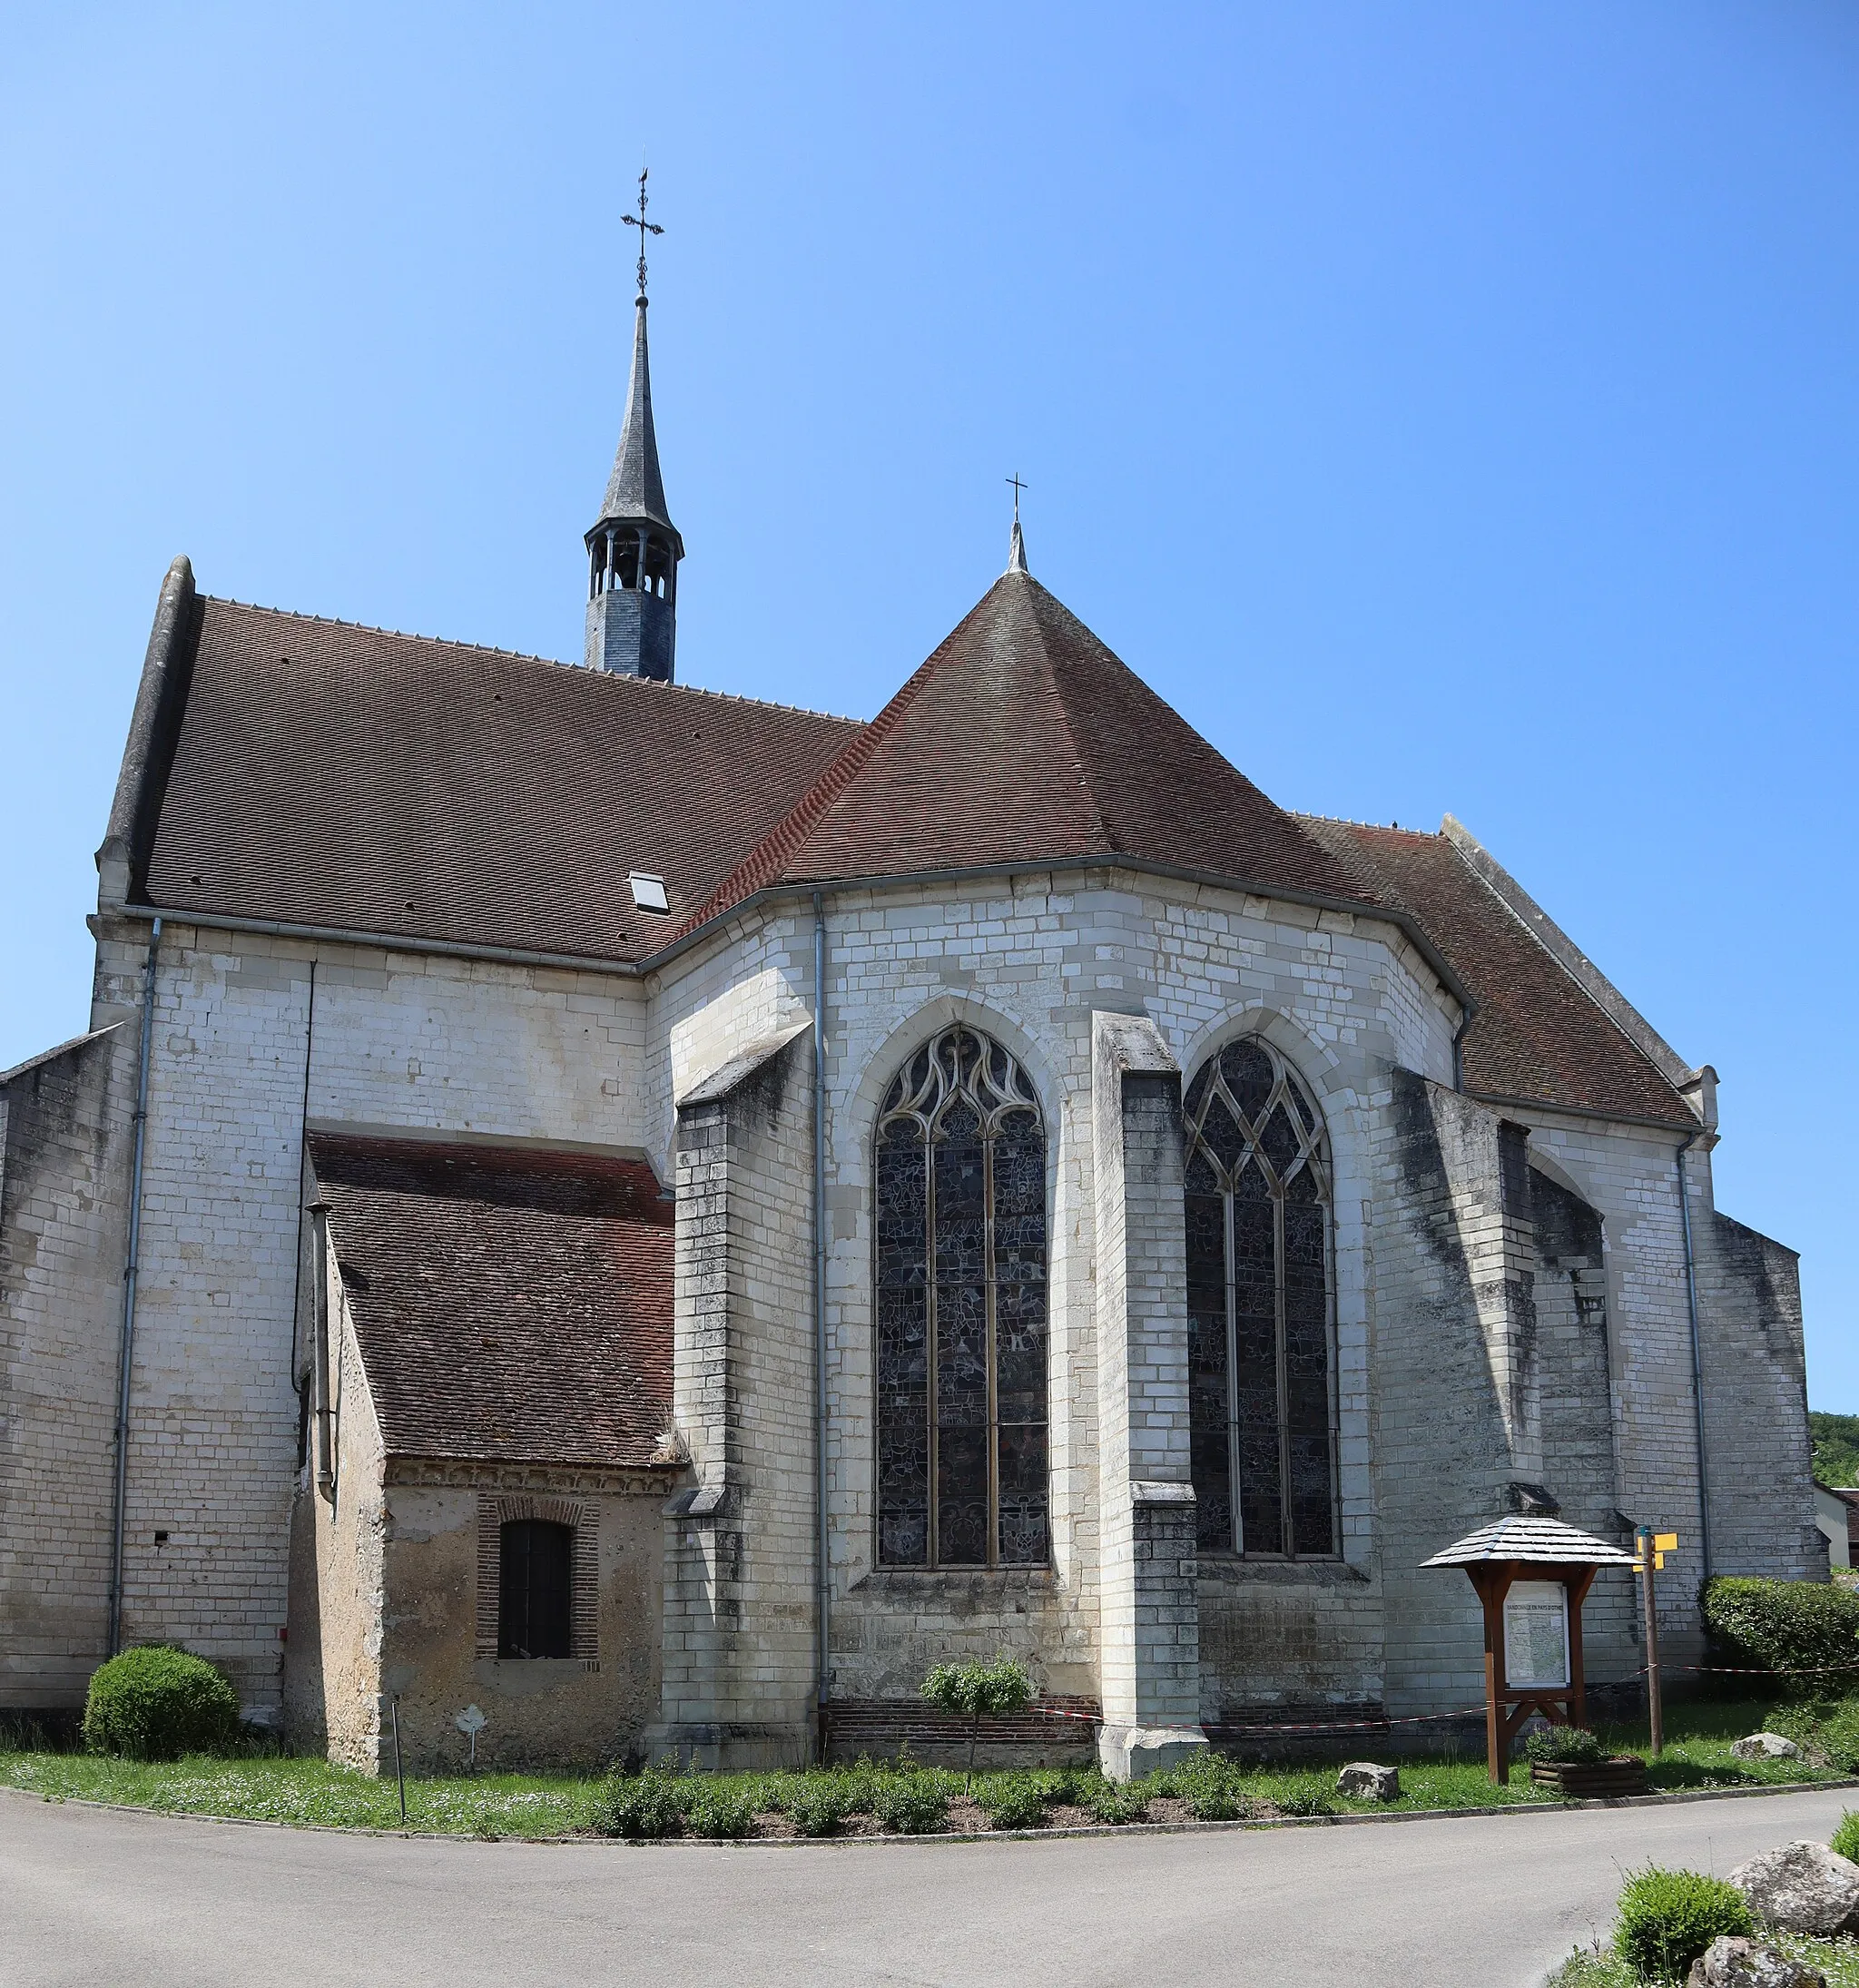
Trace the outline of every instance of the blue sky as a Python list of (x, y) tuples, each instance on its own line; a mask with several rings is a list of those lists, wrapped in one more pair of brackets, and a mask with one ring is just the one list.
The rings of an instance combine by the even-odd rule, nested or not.
[(1834, 4), (1116, 6), (91, 6), (9, 10), (0, 90), (0, 217), (9, 300), (0, 330), (0, 1067), (84, 1024), (93, 865), (160, 576), (182, 550), (211, 593), (567, 658), (578, 654), (583, 554), (622, 411), (633, 245), (619, 222), (643, 154), (654, 170), (655, 395), (670, 501), (690, 551), (681, 579), (680, 674), (714, 688), (869, 715), (1002, 566), (1013, 469), (1037, 574), (1283, 804), (1415, 826), (1459, 814), (1686, 1056), (1721, 1072), (1720, 1206), (1802, 1249), (1815, 1404), (1859, 1411), (1854, 1144), (1839, 1112), (1855, 1092), (1854, 529), (1859, 519), (1859, 12)]

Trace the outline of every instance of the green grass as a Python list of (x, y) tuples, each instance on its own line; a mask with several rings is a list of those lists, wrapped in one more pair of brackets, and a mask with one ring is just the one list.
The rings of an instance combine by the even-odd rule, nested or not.
[[(1859, 1988), (1859, 1943), (1849, 1939), (1825, 1940), (1789, 1934), (1761, 1935), (1764, 1941), (1796, 1959), (1811, 1963), (1825, 1973), (1829, 1988)], [(1656, 1988), (1611, 1953), (1579, 1949), (1550, 1978), (1551, 1988)]]
[[(0, 1783), (56, 1799), (79, 1798), (182, 1813), (241, 1817), (297, 1825), (398, 1829), (400, 1819), (394, 1780), (355, 1773), (317, 1759), (257, 1753), (229, 1758), (190, 1757), (174, 1763), (141, 1763), (0, 1743)], [(1395, 1803), (1348, 1802), (1333, 1794), (1335, 1767), (1301, 1763), (1254, 1767), (1215, 1759), (1195, 1775), (1156, 1775), (1116, 1797), (1090, 1769), (976, 1775), (971, 1789), (959, 1771), (910, 1768), (923, 1789), (959, 1802), (969, 1795), (983, 1809), (1014, 1806), (1005, 1798), (1037, 1788), (1052, 1806), (1103, 1807), (1131, 1821), (1140, 1802), (1187, 1798), (1205, 1812), (1257, 1820), (1288, 1810), (1309, 1812), (1315, 1793), (1333, 1813), (1437, 1810), (1555, 1801), (1554, 1792), (1533, 1785), (1521, 1760), (1500, 1788), (1487, 1780), (1481, 1751), (1446, 1751), (1399, 1761), (1402, 1794)], [(408, 1778), (407, 1826), (425, 1832), (518, 1837), (566, 1836), (588, 1831), (603, 1782), (593, 1775), (488, 1775)], [(1768, 1722), (1763, 1704), (1706, 1702), (1672, 1708), (1667, 1750), (1649, 1772), (1652, 1787), (1670, 1789), (1809, 1782), (1831, 1778), (1827, 1771), (1802, 1762), (1736, 1762), (1729, 1753), (1731, 1740)], [(791, 1800), (826, 1799), (856, 1816), (870, 1814), (876, 1794), (896, 1770), (882, 1764), (862, 1763), (823, 1772), (691, 1778), (684, 1787), (750, 1800), (760, 1815), (785, 1811)], [(1646, 1729), (1628, 1724), (1601, 1728), (1611, 1751), (1645, 1750)], [(1377, 1752), (1372, 1737), (1356, 1749), (1366, 1757)]]

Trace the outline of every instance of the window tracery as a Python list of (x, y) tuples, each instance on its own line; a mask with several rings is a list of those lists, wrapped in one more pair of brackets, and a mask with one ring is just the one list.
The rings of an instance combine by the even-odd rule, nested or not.
[(1191, 1464), (1201, 1550), (1282, 1558), (1329, 1557), (1338, 1552), (1329, 1276), (1330, 1176), (1322, 1120), (1299, 1078), (1268, 1044), (1242, 1038), (1202, 1067), (1184, 1095), (1188, 1148), (1185, 1186), (1189, 1328)]
[(878, 1560), (882, 1566), (926, 1568), (1045, 1565), (1048, 1558), (1047, 1226), (1044, 1127), (1032, 1085), (1007, 1049), (972, 1028), (956, 1024), (920, 1049), (890, 1087), (876, 1132), (876, 1237)]

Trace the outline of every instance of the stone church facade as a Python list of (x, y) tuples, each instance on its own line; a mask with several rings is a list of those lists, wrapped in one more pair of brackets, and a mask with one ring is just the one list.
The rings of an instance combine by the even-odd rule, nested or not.
[[(100, 864), (95, 992), (87, 1032), (0, 1077), (0, 1708), (67, 1708), (112, 1647), (172, 1639), (226, 1666), (252, 1716), (372, 1769), (397, 1714), (409, 1764), (461, 1760), (460, 1709), (484, 1709), (478, 1757), (503, 1763), (684, 1753), (733, 1767), (922, 1740), (920, 1678), (949, 1655), (1020, 1654), (1043, 1697), (1012, 1739), (1039, 1752), (1096, 1747), (1116, 1774), (1277, 1724), (1442, 1715), (1480, 1700), (1480, 1619), (1469, 1587), (1419, 1562), (1505, 1511), (1549, 1511), (1617, 1542), (1648, 1520), (1684, 1538), (1663, 1591), (1668, 1657), (1692, 1659), (1704, 1571), (1825, 1577), (1812, 1501), (1795, 1257), (1714, 1208), (1715, 1074), (1687, 1067), (1459, 823), (1431, 835), (1288, 814), (1252, 787), (1028, 574), (1017, 524), (1008, 571), (870, 724), (702, 693), (674, 681), (678, 559), (653, 437), (643, 297), (625, 433), (589, 555), (586, 659), (572, 667), (210, 599), (178, 560), (163, 588)], [(1604, 1572), (1587, 1608), (1590, 1676), (1630, 1678), (1640, 1659), (1626, 1577)]]

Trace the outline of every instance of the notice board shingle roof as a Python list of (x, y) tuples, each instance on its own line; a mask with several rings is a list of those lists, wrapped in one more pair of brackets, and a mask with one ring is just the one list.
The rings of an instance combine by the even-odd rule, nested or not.
[[(490, 651), (207, 599), (199, 602), (197, 645), (146, 875), (149, 898), (157, 907), (616, 960), (646, 956), (783, 815), (860, 725), (854, 722)], [(671, 918), (638, 910), (626, 881), (632, 870), (664, 877)]]
[(1424, 1567), (1445, 1567), (1508, 1560), (1554, 1564), (1593, 1565), (1632, 1565), (1632, 1556), (1611, 1544), (1559, 1521), (1543, 1516), (1521, 1515), (1504, 1518), (1467, 1536), (1421, 1563)]
[(316, 1180), (330, 1204), (330, 1229), (387, 1450), (391, 1456), (634, 1468), (648, 1464), (671, 1412), (674, 1209), (646, 1163), (618, 1158), (311, 1133), (309, 1139)]

